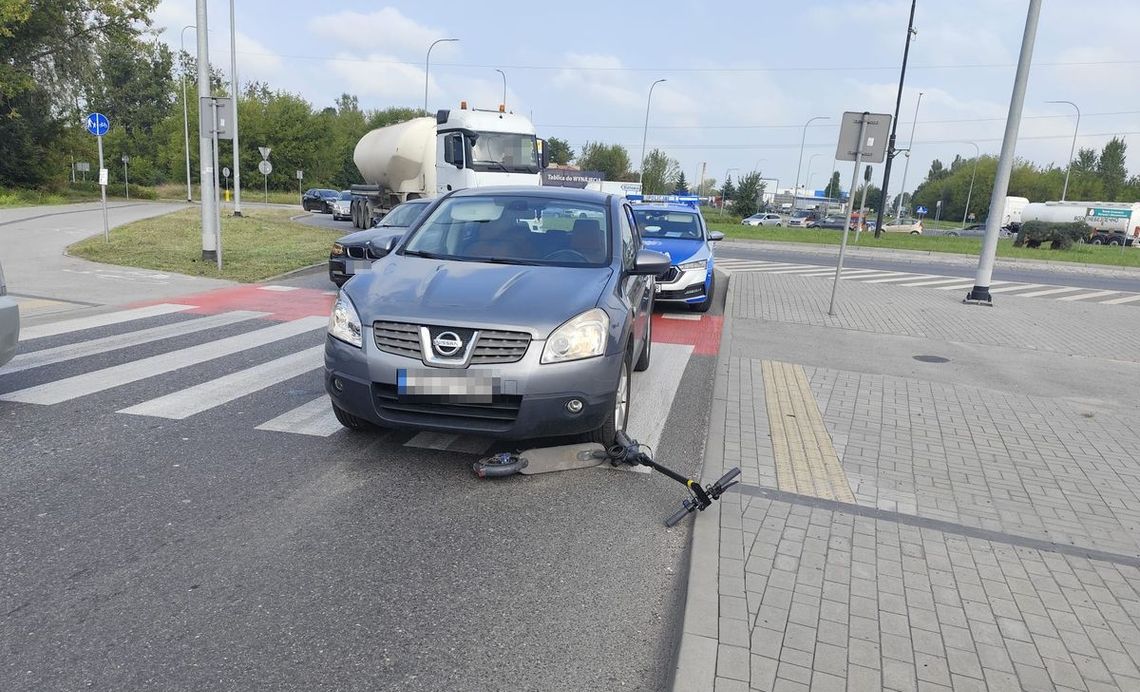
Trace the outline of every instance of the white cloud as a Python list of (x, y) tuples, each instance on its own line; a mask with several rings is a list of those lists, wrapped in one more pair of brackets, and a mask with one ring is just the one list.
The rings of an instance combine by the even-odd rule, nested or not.
[[(363, 57), (343, 52), (334, 60), (326, 62), (331, 82), (336, 83), (338, 91), (359, 95), (362, 101), (378, 100), (385, 105), (397, 104), (402, 105), (422, 103), (424, 83), (424, 67), (399, 62), (393, 56), (373, 53)], [(438, 98), (439, 86), (433, 75), (430, 86), (432, 98)]]
[[(387, 7), (367, 14), (351, 11), (319, 15), (309, 25), (319, 37), (335, 41), (337, 45), (351, 50), (372, 51), (378, 46), (383, 46), (386, 52), (426, 57), (426, 51), (433, 41), (448, 36), (443, 30), (424, 26), (403, 15), (398, 9)], [(433, 59), (446, 58), (454, 55), (457, 50), (451, 42), (437, 44), (432, 51)]]

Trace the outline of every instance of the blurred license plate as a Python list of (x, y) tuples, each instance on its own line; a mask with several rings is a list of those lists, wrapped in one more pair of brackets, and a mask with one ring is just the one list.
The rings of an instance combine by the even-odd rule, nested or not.
[(445, 401), (476, 402), (490, 402), (499, 388), (499, 378), (486, 372), (465, 371), (451, 372), (432, 370), (425, 371), (399, 369), (397, 373), (397, 393), (400, 398), (407, 398)]
[(371, 261), (366, 259), (357, 259), (355, 260), (350, 260), (350, 267), (351, 273), (360, 273), (369, 271), (371, 267)]
[(662, 291), (662, 286), (659, 284), (655, 284), (654, 287), (654, 293), (659, 295)]

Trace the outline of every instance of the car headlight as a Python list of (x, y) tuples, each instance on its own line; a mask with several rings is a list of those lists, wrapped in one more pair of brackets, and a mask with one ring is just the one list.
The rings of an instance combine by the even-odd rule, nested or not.
[(608, 315), (600, 308), (593, 308), (569, 320), (556, 329), (546, 341), (541, 359), (542, 364), (572, 361), (602, 355), (605, 350), (609, 325)]
[(680, 271), (686, 271), (707, 270), (707, 260), (703, 259), (701, 260), (686, 262), (679, 265)]
[(337, 256), (345, 254), (345, 247), (339, 243), (334, 243), (332, 247), (331, 253), (333, 256)]
[(362, 328), (358, 314), (351, 301), (341, 292), (337, 298), (329, 318), (328, 333), (335, 338), (358, 348), (362, 348)]

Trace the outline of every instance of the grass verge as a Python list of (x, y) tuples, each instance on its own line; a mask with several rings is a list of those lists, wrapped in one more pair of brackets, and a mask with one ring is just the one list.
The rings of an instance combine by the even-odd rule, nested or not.
[[(1113, 266), (1140, 267), (1140, 249), (1107, 246), (1077, 245), (1068, 250), (1054, 250), (1043, 248), (1014, 247), (1012, 239), (1000, 239), (997, 248), (997, 256), (1007, 258), (1026, 258), (1052, 261)], [(850, 246), (936, 252), (977, 256), (981, 252), (982, 237), (914, 236), (907, 234), (885, 234), (876, 240), (872, 233), (861, 234), (859, 243), (855, 245), (855, 233), (850, 233), (848, 242)], [(753, 227), (711, 223), (710, 227), (725, 233), (728, 239), (751, 239), (778, 242), (789, 242), (837, 245), (841, 242), (842, 232), (837, 230), (795, 229), (780, 227)]]
[[(267, 199), (264, 190), (243, 188), (242, 193), (242, 201), (259, 203), (288, 204), (296, 205), (300, 210), (300, 195), (294, 191), (289, 192), (274, 190), (269, 190)], [(186, 201), (186, 187), (184, 183), (180, 184), (167, 183), (154, 188), (158, 199), (182, 201)], [(200, 185), (191, 184), (193, 200), (197, 202), (201, 200)], [(230, 186), (230, 204), (233, 200), (232, 180)], [(223, 204), (225, 201), (225, 187), (223, 184), (222, 195)]]
[(317, 263), (327, 258), (332, 242), (344, 232), (303, 225), (288, 220), (296, 211), (252, 208), (241, 217), (222, 216), (222, 270), (218, 270), (214, 262), (204, 262), (201, 257), (200, 210), (190, 209), (133, 223), (111, 230), (109, 242), (99, 235), (72, 245), (69, 250), (72, 255), (98, 262), (243, 282), (254, 282)]

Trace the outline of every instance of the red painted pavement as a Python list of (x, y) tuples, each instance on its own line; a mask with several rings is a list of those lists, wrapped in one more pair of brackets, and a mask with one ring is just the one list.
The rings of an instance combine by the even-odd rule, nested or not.
[(719, 350), (723, 320), (722, 316), (701, 315), (699, 321), (684, 319), (671, 319), (660, 313), (654, 313), (653, 318), (653, 341), (661, 343), (689, 344), (694, 346), (693, 355), (716, 356)]

